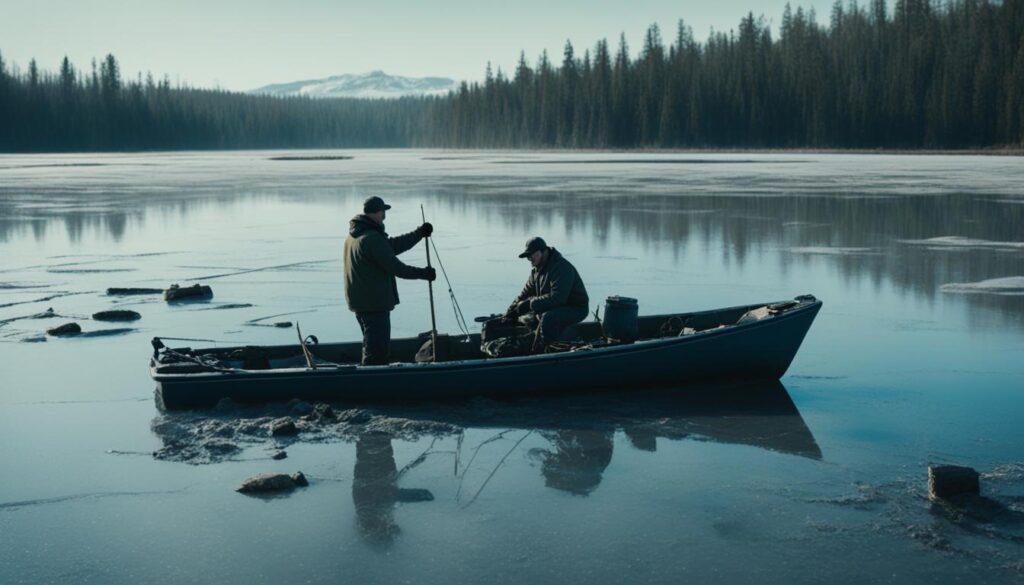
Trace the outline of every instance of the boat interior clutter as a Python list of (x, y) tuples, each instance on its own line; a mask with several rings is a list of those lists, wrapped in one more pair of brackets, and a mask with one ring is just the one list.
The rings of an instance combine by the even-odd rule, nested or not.
[[(569, 328), (558, 342), (540, 343), (536, 318), (509, 320), (497, 315), (477, 319), (481, 324), (480, 334), (458, 335), (423, 333), (416, 337), (392, 339), (390, 349), (392, 363), (449, 362), (492, 359), (548, 353), (569, 352), (701, 334), (725, 328), (744, 326), (775, 317), (817, 299), (810, 295), (803, 295), (793, 300), (771, 304), (739, 307), (700, 312), (662, 315), (638, 316), (638, 301), (627, 297), (609, 297), (604, 306), (604, 316), (597, 310), (592, 320), (579, 323)], [(253, 346), (194, 350), (190, 348), (167, 348), (158, 337), (153, 339), (155, 374), (168, 374), (224, 371), (351, 367), (360, 363), (362, 346), (360, 341), (337, 343), (320, 343), (311, 334), (299, 344), (282, 346)], [(435, 337), (437, 344), (437, 359), (433, 354)]]

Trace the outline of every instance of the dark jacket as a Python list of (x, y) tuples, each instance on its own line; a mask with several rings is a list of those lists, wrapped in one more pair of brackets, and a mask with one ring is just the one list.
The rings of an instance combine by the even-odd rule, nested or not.
[(589, 298), (582, 280), (573, 265), (554, 248), (550, 248), (548, 260), (538, 268), (533, 269), (522, 291), (513, 304), (530, 299), (530, 309), (535, 313), (539, 314), (554, 308), (566, 306), (589, 308)]
[(427, 279), (427, 269), (409, 266), (398, 260), (396, 256), (410, 249), (420, 241), (421, 237), (416, 231), (392, 238), (388, 237), (382, 226), (364, 215), (358, 215), (351, 220), (349, 234), (344, 245), (344, 272), (345, 294), (349, 309), (355, 312), (390, 311), (399, 303), (396, 278), (411, 279)]

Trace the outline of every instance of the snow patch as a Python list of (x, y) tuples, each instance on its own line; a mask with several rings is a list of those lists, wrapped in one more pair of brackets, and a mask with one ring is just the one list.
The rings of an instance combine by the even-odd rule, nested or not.
[(974, 294), (996, 294), (1017, 295), (1024, 294), (1024, 276), (1007, 277), (991, 279), (970, 283), (951, 283), (945, 284), (940, 287), (941, 291), (947, 293)]
[(314, 80), (307, 80), (269, 85), (250, 91), (249, 93), (283, 97), (302, 96), (317, 98), (355, 98), (366, 99), (395, 98), (407, 96), (442, 96), (458, 88), (458, 82), (448, 78), (433, 77), (415, 78), (389, 75), (380, 70), (364, 74), (347, 74)]
[(991, 248), (1024, 249), (1024, 242), (994, 241), (970, 238), (959, 236), (943, 236), (917, 240), (898, 240), (902, 243), (912, 245), (916, 245), (939, 248)]

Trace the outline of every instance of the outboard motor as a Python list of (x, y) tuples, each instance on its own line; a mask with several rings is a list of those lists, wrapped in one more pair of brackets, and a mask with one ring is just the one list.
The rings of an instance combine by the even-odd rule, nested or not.
[(606, 338), (623, 343), (632, 343), (639, 337), (638, 316), (638, 303), (637, 299), (619, 296), (611, 296), (606, 299), (604, 307), (605, 311), (602, 323), (603, 333)]

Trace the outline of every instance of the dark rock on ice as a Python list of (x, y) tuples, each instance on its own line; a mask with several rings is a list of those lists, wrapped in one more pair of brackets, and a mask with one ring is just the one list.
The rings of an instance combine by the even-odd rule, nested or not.
[(93, 314), (92, 317), (94, 320), (107, 321), (132, 321), (140, 319), (141, 315), (137, 312), (129, 310), (109, 310), (107, 311), (101, 311)]
[(270, 432), (271, 436), (289, 436), (297, 434), (298, 430), (293, 420), (287, 416), (273, 420), (270, 424)]
[(336, 414), (330, 406), (324, 403), (318, 403), (313, 407), (313, 411), (308, 415), (306, 415), (306, 419), (320, 422), (333, 421), (337, 420)]
[(73, 323), (68, 323), (55, 327), (47, 329), (46, 331), (47, 335), (56, 336), (75, 335), (81, 333), (81, 328), (77, 323), (71, 322)]
[(242, 493), (272, 493), (277, 492), (290, 491), (297, 487), (305, 487), (308, 483), (302, 474), (299, 472), (292, 476), (281, 473), (266, 473), (255, 476), (248, 479), (235, 491)]
[(274, 460), (281, 460), (286, 459), (288, 455), (286, 451), (282, 450), (280, 450), (275, 452), (270, 456)]
[(934, 500), (948, 500), (953, 497), (967, 495), (976, 495), (980, 494), (979, 473), (970, 467), (948, 465), (928, 466), (928, 477), (929, 499)]
[(177, 284), (175, 284), (163, 292), (163, 297), (165, 301), (170, 301), (186, 299), (192, 299), (209, 298), (213, 296), (211, 286), (197, 284), (187, 287), (181, 287)]

